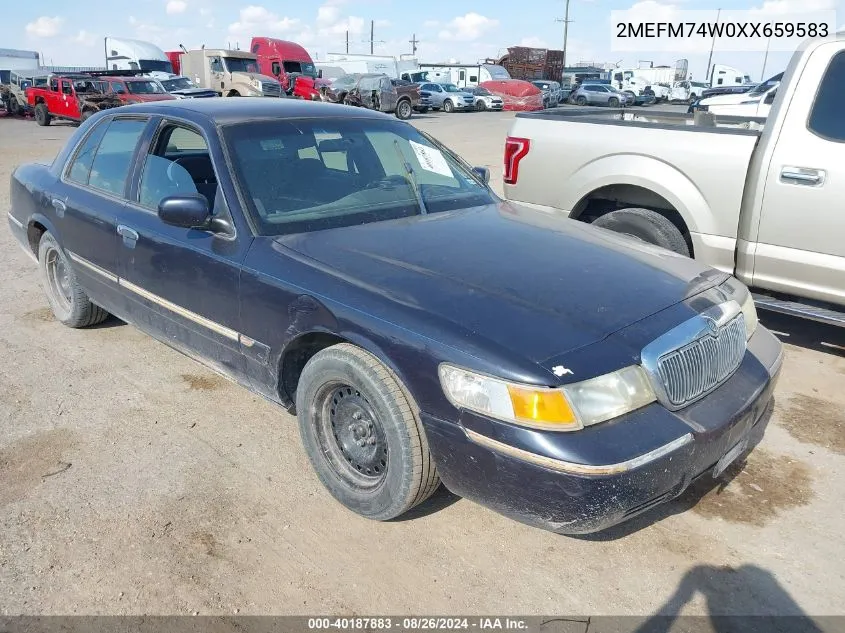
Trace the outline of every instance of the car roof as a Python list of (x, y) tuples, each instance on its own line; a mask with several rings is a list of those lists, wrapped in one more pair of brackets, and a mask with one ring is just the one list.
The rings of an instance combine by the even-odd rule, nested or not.
[(395, 118), (386, 114), (358, 107), (288, 98), (258, 97), (236, 98), (219, 97), (212, 99), (185, 99), (150, 102), (120, 107), (121, 112), (129, 112), (155, 114), (205, 119), (213, 123), (222, 125), (259, 119), (314, 118), (333, 119), (352, 118), (382, 120)]

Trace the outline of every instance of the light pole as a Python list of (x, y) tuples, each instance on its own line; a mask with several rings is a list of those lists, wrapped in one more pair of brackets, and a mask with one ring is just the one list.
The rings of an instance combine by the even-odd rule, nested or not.
[[(710, 72), (710, 66), (712, 59), (714, 49), (716, 40), (716, 34), (714, 29), (713, 40), (711, 44), (710, 54), (709, 54), (706, 72), (709, 74)], [(720, 16), (721, 9), (718, 9), (717, 14), (716, 23), (718, 23)], [(712, 84), (712, 76), (710, 80)]]
[(769, 51), (771, 38), (767, 38), (767, 44), (764, 57), (763, 66), (761, 74), (761, 82), (765, 81), (765, 71), (767, 63), (767, 59)]

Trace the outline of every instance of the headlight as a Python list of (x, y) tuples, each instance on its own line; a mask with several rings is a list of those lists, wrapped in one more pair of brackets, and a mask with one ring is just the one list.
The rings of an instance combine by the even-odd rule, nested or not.
[(744, 317), (747, 339), (750, 339), (757, 327), (759, 322), (755, 304), (751, 293), (745, 284), (734, 278), (731, 278), (720, 286), (721, 290), (731, 299), (737, 302), (740, 306)]
[(602, 376), (557, 388), (548, 388), (508, 382), (443, 363), (439, 370), (441, 384), (446, 396), (456, 407), (469, 409), (492, 417), (527, 427), (558, 431), (573, 431), (617, 417), (655, 401), (656, 397), (644, 370), (638, 366), (631, 366)]

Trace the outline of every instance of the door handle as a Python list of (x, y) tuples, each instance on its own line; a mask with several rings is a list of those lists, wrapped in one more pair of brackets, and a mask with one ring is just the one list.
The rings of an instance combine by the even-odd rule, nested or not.
[(138, 233), (133, 229), (124, 225), (117, 225), (117, 232), (123, 239), (123, 244), (133, 249), (139, 237)]
[(63, 218), (66, 210), (66, 204), (61, 200), (56, 198), (52, 200), (52, 205), (55, 210), (58, 217)]
[(824, 183), (825, 172), (820, 170), (788, 166), (782, 168), (780, 176), (782, 182), (812, 186), (820, 185)]

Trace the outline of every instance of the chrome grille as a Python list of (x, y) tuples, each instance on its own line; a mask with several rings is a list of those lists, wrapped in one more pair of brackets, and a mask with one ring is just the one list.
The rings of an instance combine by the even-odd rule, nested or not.
[(263, 96), (275, 97), (279, 97), (281, 94), (281, 85), (276, 82), (272, 82), (262, 81), (262, 92)]
[(740, 314), (721, 327), (715, 329), (679, 348), (659, 357), (657, 363), (658, 374), (668, 400), (675, 407), (680, 407), (691, 403), (717, 387), (734, 373), (741, 363), (746, 350), (746, 337), (744, 316)]

